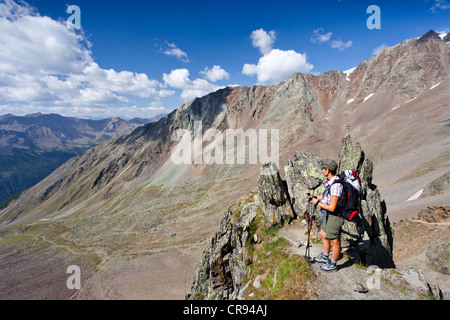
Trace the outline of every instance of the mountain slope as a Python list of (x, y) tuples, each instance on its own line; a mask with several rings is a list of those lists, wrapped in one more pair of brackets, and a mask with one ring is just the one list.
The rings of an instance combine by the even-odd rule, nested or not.
[[(335, 158), (348, 123), (353, 140), (360, 143), (374, 163), (374, 179), (386, 201), (390, 220), (413, 215), (414, 202), (403, 203), (418, 189), (439, 177), (450, 164), (448, 145), (450, 141), (448, 116), (450, 55), (448, 42), (431, 34), (417, 39), (409, 39), (392, 48), (385, 48), (375, 56), (361, 63), (349, 75), (339, 71), (330, 71), (319, 76), (296, 74), (278, 85), (227, 88), (193, 100), (156, 122), (137, 128), (130, 134), (101, 144), (68, 161), (41, 182), (25, 192), (7, 208), (0, 212), (0, 256), (12, 263), (19, 251), (33, 256), (36, 243), (45, 249), (53, 243), (66, 250), (63, 262), (71, 263), (85, 254), (96, 258), (96, 266), (93, 270), (91, 261), (80, 260), (89, 276), (76, 298), (126, 298), (127, 294), (141, 298), (182, 298), (187, 293), (204, 244), (216, 230), (224, 210), (245, 194), (255, 189), (259, 176), (261, 164), (175, 164), (170, 157), (178, 143), (170, 138), (177, 129), (185, 129), (193, 133), (195, 121), (202, 121), (203, 132), (212, 127), (222, 132), (227, 129), (279, 129), (279, 163), (285, 163), (297, 151), (312, 152), (323, 158)], [(428, 197), (420, 206), (426, 206), (428, 202), (448, 201), (448, 193), (440, 198)], [(74, 293), (62, 287), (59, 297), (69, 297)], [(157, 273), (151, 266), (171, 266)], [(10, 239), (21, 236), (20, 245), (13, 244)], [(60, 273), (66, 270), (48, 268), (48, 272)]]
[(137, 125), (118, 118), (98, 120), (89, 120), (63, 117), (56, 114), (42, 114), (39, 113), (25, 116), (16, 116), (9, 114), (0, 116), (0, 175), (1, 179), (0, 188), (0, 203), (9, 197), (13, 196), (37, 183), (70, 158), (107, 139), (118, 137), (133, 130)]

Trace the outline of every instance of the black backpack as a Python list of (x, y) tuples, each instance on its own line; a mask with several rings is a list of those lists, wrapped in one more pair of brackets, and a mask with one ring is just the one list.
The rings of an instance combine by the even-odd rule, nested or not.
[(339, 183), (343, 185), (343, 192), (338, 201), (337, 206), (335, 210), (332, 214), (340, 216), (351, 222), (358, 222), (362, 221), (361, 202), (361, 181), (359, 177), (355, 171), (351, 170), (345, 170), (337, 177), (333, 183)]

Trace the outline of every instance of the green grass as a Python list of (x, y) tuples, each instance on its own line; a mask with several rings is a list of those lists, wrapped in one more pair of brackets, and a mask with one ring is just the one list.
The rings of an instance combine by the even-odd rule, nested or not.
[[(281, 226), (266, 227), (265, 220), (259, 211), (257, 216), (250, 227), (249, 238), (247, 242), (248, 255), (247, 264), (248, 271), (244, 278), (244, 284), (251, 283), (244, 293), (245, 299), (266, 300), (270, 299), (283, 300), (302, 300), (311, 298), (313, 292), (308, 289), (308, 284), (311, 279), (315, 277), (308, 264), (301, 256), (292, 254), (289, 249), (290, 245), (285, 239), (276, 235)], [(258, 276), (260, 280), (260, 287), (258, 290), (252, 285)], [(253, 243), (253, 236), (255, 233), (258, 238), (258, 243)]]

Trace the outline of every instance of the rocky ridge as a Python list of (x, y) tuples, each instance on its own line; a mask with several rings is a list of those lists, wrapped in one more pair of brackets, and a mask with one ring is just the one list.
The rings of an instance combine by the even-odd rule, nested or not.
[[(208, 245), (197, 268), (189, 299), (234, 299), (241, 298), (247, 284), (243, 283), (245, 275), (249, 275), (249, 247), (258, 242), (258, 238), (255, 234), (255, 219), (261, 219), (265, 227), (282, 226), (292, 222), (294, 218), (303, 219), (307, 211), (306, 198), (307, 193), (315, 195), (323, 193), (320, 158), (313, 154), (301, 152), (296, 152), (293, 159), (284, 168), (287, 180), (283, 181), (280, 177), (277, 167), (272, 163), (263, 164), (256, 195), (234, 213), (229, 207), (222, 220), (219, 230)], [(364, 153), (359, 144), (352, 145), (350, 135), (347, 134), (343, 140), (339, 155), (339, 172), (348, 169), (356, 170), (360, 175), (362, 182), (362, 205), (366, 222), (365, 226), (359, 225), (346, 221), (343, 228), (343, 244), (346, 254), (362, 265), (386, 269), (395, 267), (392, 255), (392, 228), (386, 215), (386, 208), (381, 199), (377, 188), (372, 182), (373, 163), (364, 157)], [(314, 233), (318, 235), (321, 212), (316, 215)], [(289, 240), (299, 246), (301, 242)]]

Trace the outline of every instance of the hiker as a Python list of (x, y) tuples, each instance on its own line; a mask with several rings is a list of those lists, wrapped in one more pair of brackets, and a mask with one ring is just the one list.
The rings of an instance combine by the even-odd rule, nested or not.
[[(341, 228), (345, 219), (334, 214), (340, 197), (343, 191), (343, 185), (340, 183), (333, 183), (337, 177), (336, 178), (336, 173), (338, 166), (335, 160), (329, 159), (325, 159), (322, 163), (322, 174), (327, 178), (323, 183), (325, 190), (322, 196), (313, 197), (307, 197), (315, 205), (320, 207), (323, 214), (321, 221), (321, 229), (319, 234), (321, 237), (323, 245), (323, 251), (319, 256), (315, 258), (315, 262), (324, 263), (321, 267), (321, 270), (328, 272), (337, 270), (337, 262), (339, 258), (341, 249), (340, 236)], [(330, 244), (333, 247), (331, 257), (330, 256)]]

